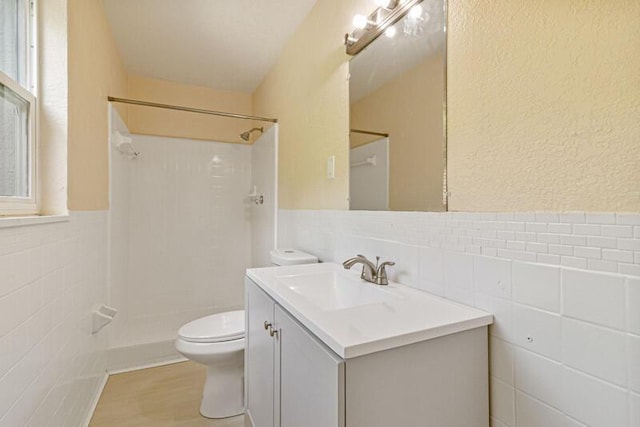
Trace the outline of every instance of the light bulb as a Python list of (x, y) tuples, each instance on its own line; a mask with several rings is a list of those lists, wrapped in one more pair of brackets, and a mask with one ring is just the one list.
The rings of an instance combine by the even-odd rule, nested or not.
[(350, 45), (351, 45), (357, 42), (358, 39), (351, 34), (346, 34), (345, 37), (345, 44)]
[(395, 26), (389, 26), (391, 27), (387, 27), (384, 33), (386, 37), (391, 38), (392, 38), (397, 34), (397, 30)]
[(409, 13), (409, 16), (414, 19), (420, 18), (422, 14), (423, 10), (422, 6), (418, 4), (412, 7)]
[(365, 29), (368, 23), (368, 18), (365, 16), (360, 14), (356, 14), (358, 15), (355, 15), (352, 22), (353, 26), (357, 28), (358, 29)]
[(375, 4), (379, 7), (387, 9), (394, 3), (394, 0), (375, 0)]

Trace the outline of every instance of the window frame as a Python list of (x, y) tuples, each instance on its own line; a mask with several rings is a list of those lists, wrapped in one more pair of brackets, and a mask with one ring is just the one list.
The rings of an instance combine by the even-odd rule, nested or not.
[(0, 216), (35, 215), (39, 214), (38, 157), (38, 147), (37, 120), (38, 116), (37, 87), (37, 31), (36, 0), (25, 0), (24, 4), (25, 10), (23, 12), (25, 17), (24, 40), (20, 49), (24, 64), (24, 74), (17, 78), (24, 80), (24, 86), (0, 70), (0, 83), (26, 101), (28, 105), (27, 124), (28, 178), (29, 197), (13, 196), (0, 196)]

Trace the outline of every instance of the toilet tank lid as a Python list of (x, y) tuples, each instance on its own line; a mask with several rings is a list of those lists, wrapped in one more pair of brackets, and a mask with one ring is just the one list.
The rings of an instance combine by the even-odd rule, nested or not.
[(283, 266), (289, 265), (304, 264), (317, 263), (318, 259), (317, 257), (307, 253), (295, 249), (289, 248), (283, 248), (279, 249), (274, 249), (270, 251), (271, 262), (276, 265)]
[(186, 341), (206, 343), (227, 341), (239, 339), (243, 338), (245, 333), (245, 323), (244, 310), (239, 310), (220, 313), (200, 318), (183, 325), (180, 329), (178, 334), (180, 338)]

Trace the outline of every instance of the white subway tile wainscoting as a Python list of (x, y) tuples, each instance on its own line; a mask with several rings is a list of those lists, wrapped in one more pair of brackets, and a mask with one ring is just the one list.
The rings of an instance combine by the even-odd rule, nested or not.
[(107, 302), (106, 268), (107, 262), (107, 211), (73, 212), (67, 222), (33, 225), (0, 229), (0, 427), (33, 426), (79, 426), (86, 420), (106, 378), (106, 361), (107, 333), (91, 334), (91, 312), (98, 304)]
[(391, 279), (443, 297), (484, 309), (494, 314), (495, 322), (490, 329), (491, 414), (493, 426), (546, 426), (636, 427), (640, 425), (640, 234), (640, 213), (474, 213), (452, 212), (445, 213), (281, 210), (279, 214), (280, 246), (292, 246), (317, 255), (323, 261), (340, 262), (359, 253), (397, 262), (389, 271)]
[[(530, 214), (412, 213), (280, 210), (280, 246), (294, 246), (318, 255), (323, 261), (341, 261), (357, 253), (395, 260), (398, 265), (388, 270), (393, 279), (426, 291), (493, 312), (496, 321), (490, 330), (491, 409), (493, 426), (606, 426), (637, 427), (640, 423), (640, 281), (637, 245), (640, 214)], [(0, 426), (81, 425), (90, 411), (105, 378), (109, 329), (92, 336), (90, 312), (96, 305), (107, 301), (107, 234), (108, 212), (73, 212), (68, 222), (0, 228), (0, 400)], [(603, 259), (595, 260), (615, 263), (615, 272), (601, 271), (576, 254), (574, 245), (542, 242), (562, 240), (563, 236), (587, 237), (586, 244), (601, 251)], [(575, 224), (600, 225), (600, 236), (573, 235)], [(633, 263), (628, 256), (605, 261), (606, 249), (634, 253)], [(526, 242), (548, 244), (548, 254), (527, 250)], [(561, 262), (564, 256), (580, 261), (581, 268), (571, 267)], [(559, 263), (544, 255), (559, 255)], [(576, 223), (561, 222), (572, 218)]]

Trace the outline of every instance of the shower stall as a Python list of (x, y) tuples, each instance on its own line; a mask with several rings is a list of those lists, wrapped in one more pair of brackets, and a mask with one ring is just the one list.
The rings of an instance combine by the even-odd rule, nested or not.
[(159, 363), (176, 358), (173, 342), (181, 325), (204, 315), (243, 308), (245, 268), (268, 265), (268, 251), (275, 247), (277, 199), (276, 177), (277, 139), (277, 123), (265, 128), (254, 128), (238, 136), (249, 141), (252, 133), (259, 130), (260, 136), (253, 144), (210, 141), (130, 134), (115, 108), (110, 106), (110, 178), (109, 305), (119, 309), (110, 332), (109, 370), (114, 371)]

